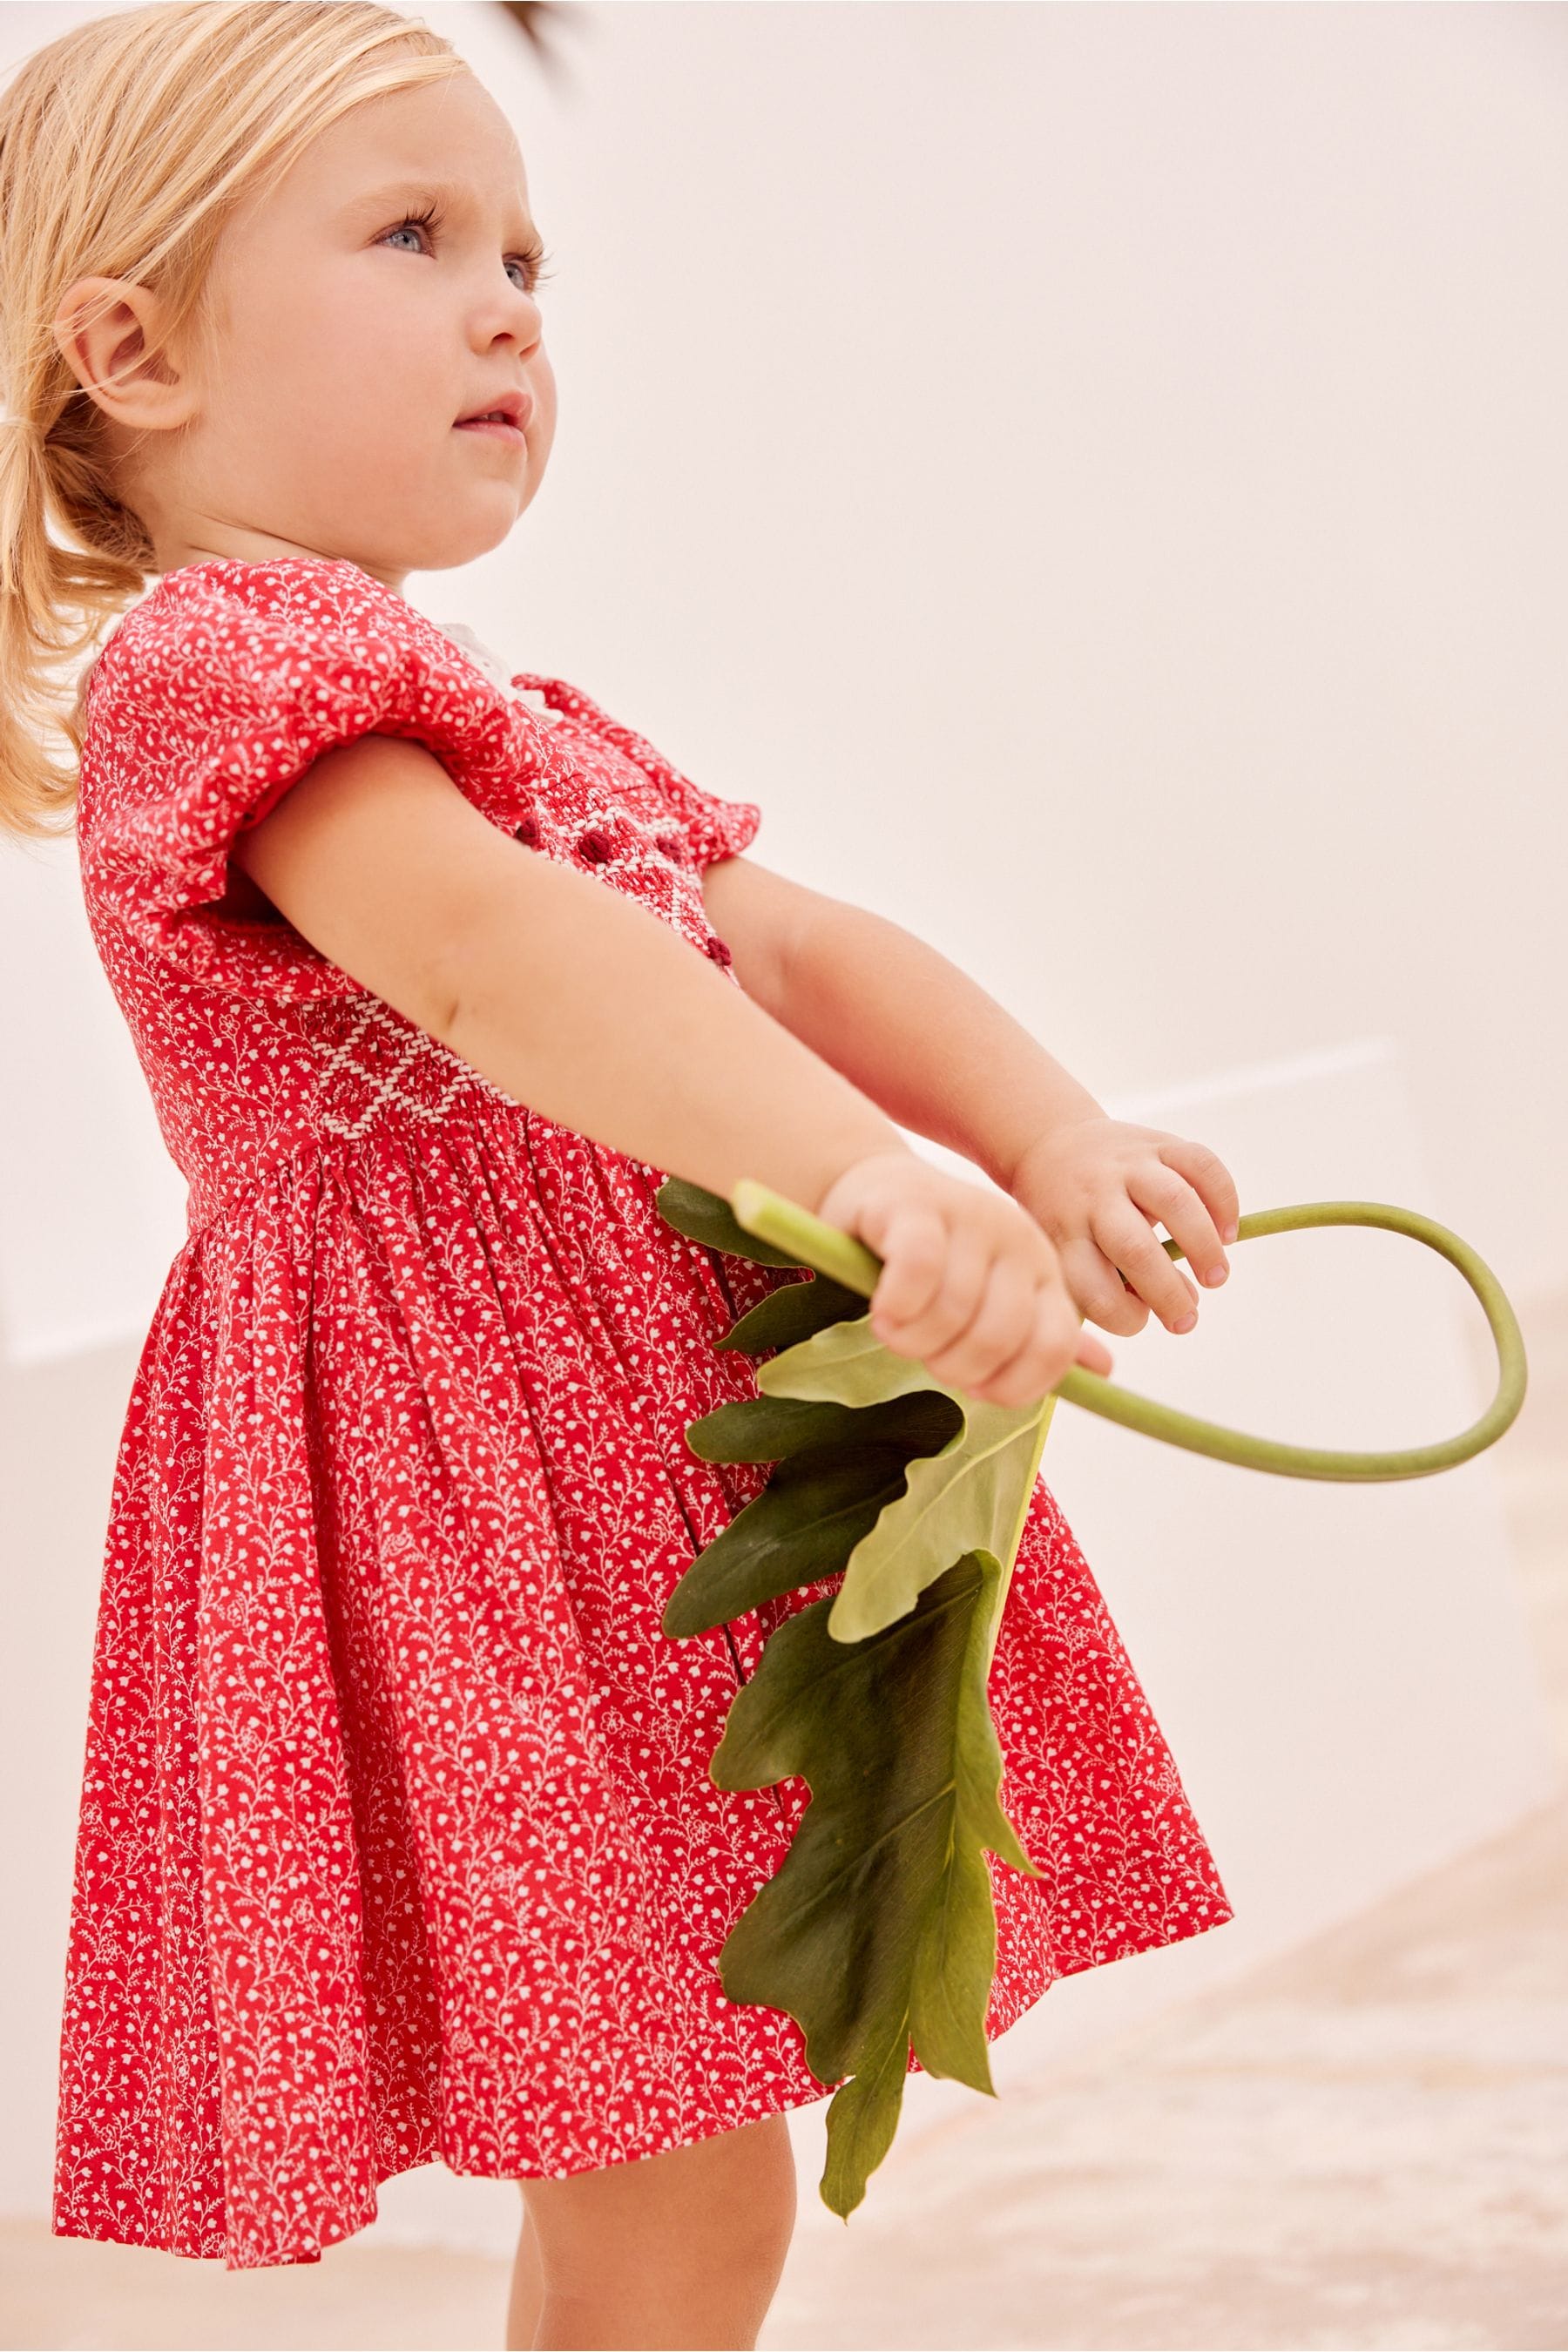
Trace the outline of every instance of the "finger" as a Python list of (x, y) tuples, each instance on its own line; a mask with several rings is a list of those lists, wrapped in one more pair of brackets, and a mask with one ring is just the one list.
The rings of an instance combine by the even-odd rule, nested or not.
[(1224, 1244), (1235, 1243), (1239, 1217), (1239, 1202), (1236, 1183), (1225, 1163), (1209, 1148), (1184, 1138), (1170, 1137), (1160, 1144), (1160, 1157), (1190, 1182), (1205, 1204)]
[(1190, 1320), (1195, 1322), (1197, 1292), (1180, 1273), (1154, 1235), (1145, 1218), (1124, 1201), (1121, 1210), (1109, 1210), (1094, 1226), (1094, 1236), (1102, 1250), (1170, 1330), (1190, 1328)]
[(947, 1256), (947, 1227), (937, 1211), (928, 1205), (910, 1203), (896, 1208), (875, 1244), (884, 1263), (868, 1305), (874, 1331), (883, 1337), (883, 1326), (894, 1329), (926, 1310), (940, 1290)]
[(942, 1349), (966, 1328), (979, 1307), (994, 1255), (988, 1240), (972, 1225), (946, 1229), (944, 1261), (937, 1294), (920, 1313), (881, 1329), (874, 1318), (872, 1329), (897, 1351), (927, 1362), (933, 1351)]
[(1085, 1317), (1119, 1338), (1134, 1336), (1145, 1327), (1150, 1308), (1124, 1281), (1121, 1274), (1089, 1236), (1078, 1234), (1061, 1245), (1059, 1255), (1063, 1275), (1071, 1296)]
[(1179, 1245), (1201, 1282), (1212, 1286), (1224, 1282), (1228, 1273), (1228, 1265), (1215, 1223), (1200, 1195), (1184, 1176), (1159, 1160), (1152, 1168), (1128, 1178), (1128, 1193), (1146, 1216), (1158, 1219)]
[(1037, 1324), (1037, 1288), (1013, 1258), (994, 1260), (978, 1307), (967, 1327), (952, 1342), (924, 1358), (929, 1370), (955, 1387), (977, 1390), (1024, 1349)]
[(1019, 1348), (995, 1366), (985, 1381), (976, 1383), (970, 1392), (984, 1401), (1011, 1408), (1039, 1403), (1066, 1370), (1081, 1331), (1077, 1307), (1059, 1281), (1030, 1290), (1026, 1325)]

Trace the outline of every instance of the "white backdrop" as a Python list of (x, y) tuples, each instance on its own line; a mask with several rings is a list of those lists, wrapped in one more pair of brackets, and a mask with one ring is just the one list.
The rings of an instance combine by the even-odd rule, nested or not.
[[(1231, 1153), (1247, 1208), (1331, 1191), (1405, 1198), (1466, 1234), (1524, 1304), (1565, 1282), (1563, 927), (1567, 348), (1568, 17), (1563, 9), (635, 5), (566, 11), (567, 82), (543, 82), (517, 35), (478, 6), (428, 5), (514, 115), (555, 273), (544, 294), (563, 405), (551, 475), (512, 541), (462, 573), (415, 576), (414, 600), (532, 667), (573, 677), (714, 789), (763, 803), (758, 859), (906, 921), (974, 972), (1102, 1097)], [(1066, 1986), (1009, 2042), (1007, 2064), (1047, 2063), (1051, 2034), (1158, 1997), (1348, 1908), (1532, 1802), (1550, 1768), (1486, 1465), (1380, 1494), (1307, 1490), (1197, 1463), (1061, 1414), (1046, 1466), (1110, 1596), (1247, 1916), (1211, 1938)], [(0, 1321), (11, 1672), (5, 1861), (16, 1905), (0, 1969), (13, 2034), (0, 2205), (42, 2206), (65, 1903), (102, 1512), (136, 1346), (183, 1229), (179, 1192), (80, 918), (69, 853), (0, 854)], [(1416, 1278), (1332, 1234), (1257, 1245), (1191, 1342), (1119, 1343), (1118, 1372), (1289, 1436), (1402, 1442), (1471, 1412), (1445, 1268)], [(487, 2194), (425, 2174), (389, 2195), (387, 2229), (416, 2233)], [(4, 61), (98, 8), (0, 7)], [(1333, 1638), (1352, 1603), (1373, 1613), (1354, 1647)], [(1311, 1746), (1331, 1665), (1332, 1731)], [(1332, 1569), (1313, 1620), (1311, 1563)]]
[(515, 537), (466, 573), (415, 578), (416, 601), (468, 620), (529, 667), (574, 677), (707, 783), (763, 803), (758, 859), (906, 920), (978, 975), (1094, 1088), (1142, 1088), (1377, 1032), (1401, 1038), (1442, 1215), (1524, 1290), (1568, 1280), (1568, 1026), (1561, 877), (1568, 867), (1568, 12), (1551, 6), (825, 5), (652, 5), (568, 11), (572, 89), (544, 90), (506, 26), (465, 5), (433, 10), (511, 103), (556, 278), (544, 289), (562, 411), (550, 474)]

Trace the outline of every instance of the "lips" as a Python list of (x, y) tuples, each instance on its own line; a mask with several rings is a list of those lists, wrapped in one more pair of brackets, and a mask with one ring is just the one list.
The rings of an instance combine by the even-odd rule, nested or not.
[(463, 428), (507, 429), (521, 433), (531, 416), (533, 404), (530, 394), (520, 389), (511, 389), (499, 394), (483, 406), (478, 406), (457, 421), (458, 426)]

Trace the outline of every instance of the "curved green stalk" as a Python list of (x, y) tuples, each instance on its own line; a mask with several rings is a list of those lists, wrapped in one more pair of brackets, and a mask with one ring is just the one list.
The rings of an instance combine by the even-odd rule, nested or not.
[[(1353, 1225), (1390, 1229), (1420, 1241), (1448, 1260), (1468, 1282), (1486, 1314), (1500, 1361), (1498, 1389), (1485, 1413), (1456, 1436), (1413, 1448), (1366, 1452), (1295, 1445), (1225, 1427), (1137, 1394), (1080, 1366), (1071, 1366), (1050, 1393), (1156, 1439), (1243, 1467), (1280, 1475), (1343, 1482), (1382, 1482), (1430, 1475), (1471, 1458), (1499, 1439), (1518, 1415), (1526, 1391), (1527, 1366), (1522, 1337), (1513, 1310), (1497, 1278), (1471, 1247), (1450, 1230), (1415, 1211), (1373, 1202), (1330, 1202), (1298, 1204), (1242, 1216), (1237, 1240), (1318, 1226)], [(743, 1178), (730, 1194), (732, 1213), (742, 1227), (863, 1297), (872, 1295), (882, 1262), (864, 1244), (764, 1185)], [(1185, 1255), (1174, 1239), (1162, 1244), (1173, 1260)], [(1041, 1414), (1041, 1451), (1049, 1418), (1048, 1410)]]

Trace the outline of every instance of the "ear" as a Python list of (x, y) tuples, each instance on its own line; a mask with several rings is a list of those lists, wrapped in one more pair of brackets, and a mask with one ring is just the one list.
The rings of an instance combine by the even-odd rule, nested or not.
[(166, 429), (187, 423), (195, 413), (195, 388), (169, 363), (168, 354), (152, 350), (163, 318), (161, 299), (150, 289), (129, 280), (89, 276), (75, 282), (63, 296), (52, 326), (57, 344), (84, 391), (116, 423), (134, 432)]

